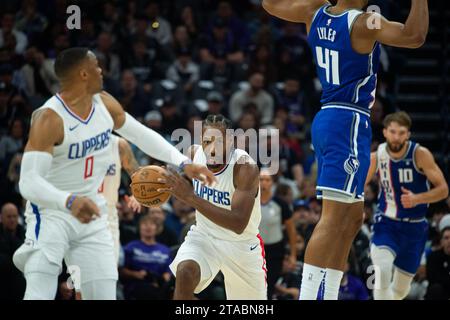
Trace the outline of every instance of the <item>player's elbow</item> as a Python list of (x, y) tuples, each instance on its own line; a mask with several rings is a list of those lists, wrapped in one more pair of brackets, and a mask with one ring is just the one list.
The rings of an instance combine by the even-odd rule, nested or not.
[(408, 47), (413, 49), (420, 48), (425, 43), (426, 39), (426, 35), (425, 35), (418, 33), (413, 35), (408, 38)]
[(446, 184), (445, 182), (442, 188), (442, 198), (441, 200), (445, 199), (449, 197), (449, 190), (447, 182)]
[(29, 181), (27, 181), (28, 179), (24, 176), (26, 175), (21, 175), (18, 183), (19, 191), (22, 197), (26, 199), (29, 199)]

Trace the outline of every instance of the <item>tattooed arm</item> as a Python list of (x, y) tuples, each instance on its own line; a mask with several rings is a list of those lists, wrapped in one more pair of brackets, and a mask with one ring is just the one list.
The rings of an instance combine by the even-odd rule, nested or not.
[(130, 177), (131, 177), (134, 172), (138, 169), (139, 169), (139, 165), (131, 149), (131, 147), (128, 142), (124, 139), (123, 138), (119, 138), (119, 152), (122, 166), (126, 171)]
[[(123, 138), (119, 138), (119, 153), (122, 166), (131, 178), (132, 174), (139, 169), (139, 165), (132, 151), (130, 144)], [(125, 195), (125, 200), (127, 203), (128, 207), (132, 208), (136, 212), (141, 212), (141, 206), (139, 202), (133, 196), (129, 196)]]

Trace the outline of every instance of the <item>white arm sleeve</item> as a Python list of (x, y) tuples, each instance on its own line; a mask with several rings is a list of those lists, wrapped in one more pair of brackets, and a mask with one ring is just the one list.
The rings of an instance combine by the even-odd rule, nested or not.
[(70, 194), (69, 192), (63, 191), (58, 189), (51, 184), (44, 178), (49, 171), (50, 170), (53, 157), (50, 153), (38, 151), (28, 151), (23, 154), (21, 165), (19, 188), (20, 192), (23, 197), (31, 202), (43, 207), (60, 210), (66, 212), (70, 211), (66, 207), (66, 201)]
[(142, 124), (127, 113), (123, 126), (115, 131), (124, 138), (137, 146), (141, 150), (150, 156), (161, 161), (178, 166), (184, 161), (189, 160), (186, 156), (181, 153), (158, 133)]

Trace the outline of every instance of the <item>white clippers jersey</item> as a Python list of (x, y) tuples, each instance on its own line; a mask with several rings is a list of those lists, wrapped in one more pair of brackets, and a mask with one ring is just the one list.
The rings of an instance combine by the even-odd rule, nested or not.
[[(219, 172), (215, 173), (217, 180), (216, 184), (211, 187), (201, 184), (198, 180), (194, 179), (193, 184), (195, 192), (198, 196), (206, 200), (219, 207), (231, 210), (231, 202), (235, 189), (233, 181), (233, 176), (234, 166), (238, 159), (245, 155), (255, 164), (254, 160), (250, 157), (246, 151), (239, 149), (234, 149), (228, 164)], [(232, 231), (216, 224), (207, 218), (200, 212), (196, 210), (196, 225), (205, 232), (216, 238), (230, 241), (255, 240), (259, 232), (259, 226), (261, 218), (260, 192), (259, 189), (257, 194), (249, 222), (243, 233), (239, 235)], [(194, 156), (193, 163), (200, 164), (206, 165), (206, 157), (200, 145)]]
[(108, 207), (115, 207), (118, 201), (118, 194), (120, 186), (121, 178), (121, 162), (119, 150), (119, 137), (113, 134), (111, 137), (112, 158), (110, 159), (110, 163), (103, 181), (99, 189), (99, 193), (102, 193), (106, 200)]
[[(53, 150), (53, 159), (49, 172), (45, 177), (46, 180), (58, 189), (82, 196), (87, 196), (97, 202), (97, 205), (104, 205), (105, 200), (102, 196), (98, 196), (98, 190), (104, 178), (111, 161), (111, 136), (113, 128), (113, 120), (109, 112), (101, 99), (99, 94), (93, 96), (91, 112), (86, 119), (82, 119), (72, 112), (58, 94), (49, 99), (45, 103), (39, 110), (49, 108), (56, 112), (63, 120), (64, 132), (64, 136), (62, 144), (55, 146)], [(47, 209), (40, 207), (43, 210)]]

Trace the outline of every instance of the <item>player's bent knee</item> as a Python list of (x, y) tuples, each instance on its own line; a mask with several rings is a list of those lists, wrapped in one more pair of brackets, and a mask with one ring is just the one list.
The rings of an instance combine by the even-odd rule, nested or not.
[(176, 277), (177, 282), (182, 283), (186, 285), (192, 286), (196, 286), (200, 280), (200, 268), (197, 262), (196, 262), (192, 260), (191, 260), (180, 262), (177, 268)]

